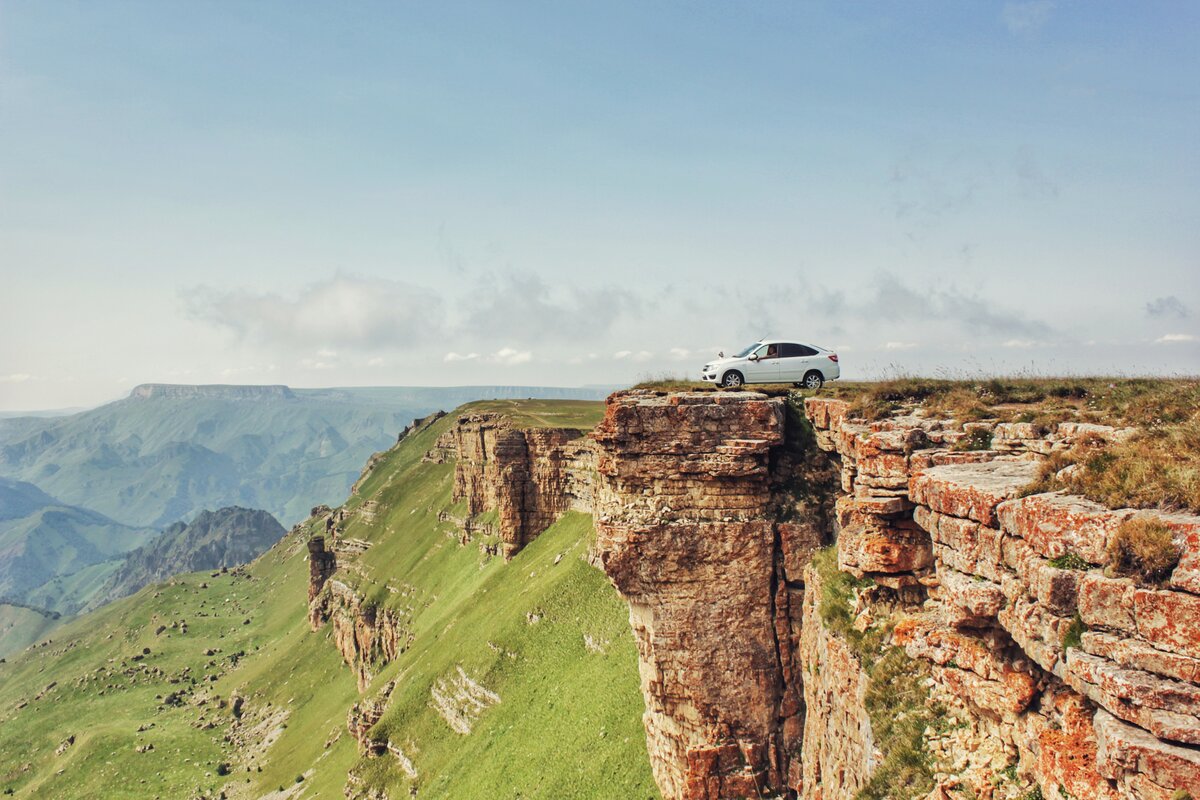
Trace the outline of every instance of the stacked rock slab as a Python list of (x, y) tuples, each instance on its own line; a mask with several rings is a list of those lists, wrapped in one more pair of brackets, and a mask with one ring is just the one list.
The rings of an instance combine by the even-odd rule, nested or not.
[(503, 556), (510, 558), (567, 510), (587, 504), (580, 494), (589, 488), (586, 479), (578, 477), (586, 472), (590, 451), (579, 430), (559, 428), (518, 428), (500, 414), (473, 414), (460, 417), (438, 446), (455, 454), (455, 471), (453, 499), (465, 501), (469, 517), (495, 510)]
[[(764, 797), (787, 788), (790, 759), (799, 743), (803, 722), (801, 696), (793, 658), (801, 608), (792, 609), (783, 571), (784, 547), (804, 547), (791, 538), (804, 529), (778, 525), (769, 517), (769, 454), (784, 438), (784, 401), (750, 393), (660, 395), (636, 391), (610, 396), (605, 418), (592, 434), (598, 446), (595, 510), (595, 558), (630, 605), (630, 617), (638, 647), (649, 754), (655, 777), (665, 799)], [(796, 562), (810, 559), (814, 542)]]
[[(1109, 544), (1122, 521), (1148, 512), (1107, 509), (1084, 499), (1057, 494), (1018, 496), (1037, 474), (1039, 455), (1068, 447), (1081, 436), (1120, 439), (1126, 432), (1066, 423), (1051, 431), (997, 426), (998, 450), (960, 452), (947, 448), (959, 435), (948, 425), (920, 417), (903, 417), (870, 424), (848, 421), (844, 402), (815, 397), (805, 404), (821, 445), (841, 458), (845, 496), (839, 502), (839, 566), (887, 585), (910, 588), (918, 601), (896, 626), (892, 641), (931, 665), (932, 695), (959, 724), (930, 741), (946, 797), (959, 790), (998, 799), (1018, 796), (1012, 772), (1039, 785), (1047, 797), (1161, 800), (1200, 795), (1200, 587), (1200, 517), (1156, 513), (1172, 530), (1184, 556), (1165, 586), (1148, 586), (1105, 574)], [(805, 759), (820, 759), (826, 744), (805, 738)], [(853, 717), (854, 696), (844, 693), (839, 713)], [(1056, 565), (1090, 563), (1089, 569), (1062, 569)]]

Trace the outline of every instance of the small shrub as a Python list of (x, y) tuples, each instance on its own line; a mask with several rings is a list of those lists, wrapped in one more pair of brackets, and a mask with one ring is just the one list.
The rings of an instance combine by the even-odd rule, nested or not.
[(216, 774), (219, 776), (227, 776), (231, 771), (229, 763), (222, 762), (217, 765), (216, 770)]
[(1021, 796), (1020, 800), (1045, 800), (1044, 795), (1039, 785), (1034, 787)]
[(991, 449), (993, 434), (992, 429), (976, 427), (971, 429), (961, 438), (955, 443), (953, 449), (959, 451), (981, 451)]
[(1113, 571), (1117, 574), (1137, 577), (1145, 582), (1152, 583), (1162, 582), (1168, 578), (1180, 559), (1180, 551), (1173, 539), (1172, 533), (1160, 519), (1149, 517), (1136, 517), (1121, 523), (1108, 546), (1108, 553)]
[(1091, 569), (1093, 565), (1074, 553), (1069, 552), (1051, 559), (1048, 562), (1051, 567), (1059, 569), (1068, 570), (1085, 571)]
[(1079, 613), (1076, 612), (1070, 625), (1064, 634), (1062, 644), (1064, 651), (1073, 648), (1079, 648), (1083, 645), (1081, 640), (1082, 634), (1088, 630)]

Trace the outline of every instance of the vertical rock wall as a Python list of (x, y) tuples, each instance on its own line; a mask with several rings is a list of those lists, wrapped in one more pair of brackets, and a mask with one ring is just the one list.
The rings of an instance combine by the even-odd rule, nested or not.
[(665, 798), (755, 797), (781, 790), (787, 781), (789, 760), (802, 728), (800, 688), (792, 679), (794, 626), (784, 574), (781, 537), (806, 533), (800, 525), (778, 530), (769, 509), (769, 454), (784, 441), (784, 402), (752, 393), (676, 395), (629, 392), (610, 398), (605, 419), (596, 429), (598, 483), (595, 503), (596, 559), (628, 602), (639, 653), (649, 754), (656, 779)]
[(447, 435), (448, 441), (438, 443), (452, 452), (456, 461), (453, 499), (466, 501), (468, 516), (496, 511), (503, 555), (510, 558), (567, 510), (587, 502), (578, 492), (587, 490), (586, 470), (589, 450), (581, 445), (581, 435), (578, 430), (554, 428), (517, 429), (501, 414), (476, 414), (460, 417)]

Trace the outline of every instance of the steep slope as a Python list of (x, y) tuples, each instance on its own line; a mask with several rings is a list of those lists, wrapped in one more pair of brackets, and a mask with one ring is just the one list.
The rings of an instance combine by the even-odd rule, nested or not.
[(276, 519), (265, 511), (232, 507), (202, 512), (190, 523), (177, 523), (169, 527), (151, 542), (126, 554), (107, 581), (89, 597), (80, 597), (81, 607), (90, 609), (135, 592), (149, 583), (165, 580), (173, 575), (195, 571), (228, 568), (248, 563), (277, 542), (286, 532)]
[(29, 606), (0, 602), (0, 658), (4, 658), (23, 649), (39, 639), (44, 633), (57, 625), (59, 621), (59, 614), (42, 609)]
[[(411, 786), (423, 797), (655, 797), (642, 732), (635, 649), (625, 621), (625, 608), (603, 575), (584, 560), (593, 531), (587, 514), (569, 513), (507, 561), (491, 554), (485, 537), (464, 544), (456, 521), (463, 504), (453, 499), (455, 463), (435, 457), (455, 419), (445, 416), (417, 427), (393, 448), (377, 457), (344, 508), (320, 510), (246, 569), (182, 576), (106, 606), (55, 631), (49, 644), (35, 646), (0, 666), (0, 789), (13, 788), (16, 797), (229, 797), (284, 797), (407, 796)], [(330, 623), (310, 628), (310, 570), (320, 571), (322, 558), (307, 559), (313, 537), (326, 537), (341, 567), (324, 577), (329, 594), (339, 585), (341, 606), (329, 599)], [(538, 417), (579, 415), (571, 405), (536, 404)], [(386, 642), (371, 627), (387, 618), (397, 624), (377, 628), (396, 635)]]

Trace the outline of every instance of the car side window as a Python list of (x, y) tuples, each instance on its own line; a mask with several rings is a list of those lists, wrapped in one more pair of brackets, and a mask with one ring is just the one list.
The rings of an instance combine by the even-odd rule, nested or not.
[(762, 345), (754, 351), (754, 355), (756, 355), (760, 361), (761, 360), (772, 356), (768, 355), (769, 351), (769, 345)]
[(779, 358), (779, 346), (776, 344), (768, 344), (766, 354), (763, 358)]
[(783, 344), (783, 357), (809, 357), (817, 354), (816, 350), (810, 347), (804, 345), (792, 343)]

